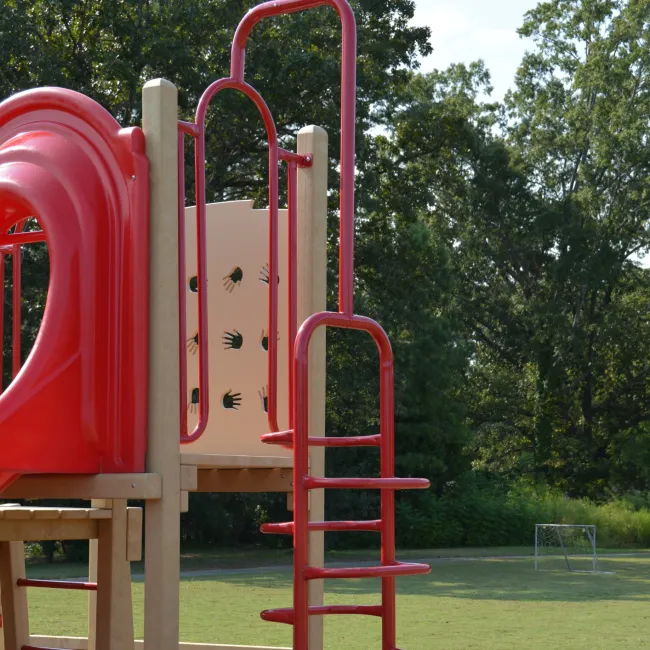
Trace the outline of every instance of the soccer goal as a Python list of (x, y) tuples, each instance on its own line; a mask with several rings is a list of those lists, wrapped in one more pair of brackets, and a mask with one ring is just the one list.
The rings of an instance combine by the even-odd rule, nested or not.
[(596, 545), (596, 525), (536, 524), (535, 529), (535, 569), (564, 569), (574, 572), (600, 573)]

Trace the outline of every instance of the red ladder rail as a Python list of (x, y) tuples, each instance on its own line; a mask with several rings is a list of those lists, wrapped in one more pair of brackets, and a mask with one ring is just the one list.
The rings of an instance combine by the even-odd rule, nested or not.
[[(264, 620), (294, 625), (293, 650), (309, 650), (309, 616), (337, 614), (373, 615), (382, 618), (382, 650), (396, 650), (395, 591), (395, 578), (399, 576), (426, 574), (431, 568), (426, 564), (397, 562), (395, 555), (395, 528), (394, 491), (401, 489), (423, 489), (429, 487), (429, 480), (417, 478), (399, 478), (394, 476), (394, 376), (392, 351), (388, 337), (379, 324), (367, 317), (330, 312), (321, 312), (310, 317), (303, 324), (296, 337), (294, 360), (294, 430), (265, 435), (261, 439), (270, 444), (292, 445), (294, 456), (294, 522), (264, 525), (261, 530), (266, 533), (294, 535), (294, 600), (292, 608), (266, 610), (260, 615)], [(380, 433), (376, 436), (359, 436), (351, 438), (351, 446), (380, 446), (380, 478), (322, 478), (309, 476), (309, 447), (314, 446), (338, 446), (344, 438), (311, 438), (308, 431), (309, 413), (309, 344), (314, 332), (324, 326), (365, 331), (372, 336), (379, 350), (380, 372)], [(367, 531), (381, 533), (381, 566), (326, 568), (309, 566), (309, 531)], [(370, 521), (309, 522), (308, 495), (310, 490), (324, 488), (353, 489), (381, 489), (381, 519)], [(352, 578), (380, 578), (382, 582), (382, 597), (380, 606), (350, 606), (338, 605), (309, 607), (308, 582), (315, 579), (348, 579)]]

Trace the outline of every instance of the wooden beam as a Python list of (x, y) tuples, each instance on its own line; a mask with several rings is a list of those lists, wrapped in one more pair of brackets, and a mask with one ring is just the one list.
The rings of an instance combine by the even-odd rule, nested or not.
[(17, 507), (5, 508), (0, 505), (0, 522), (15, 520), (19, 520), (23, 521), (28, 520), (90, 519), (94, 520), (103, 519), (110, 519), (112, 516), (112, 510), (104, 508), (64, 508), (42, 507)]
[(274, 468), (270, 469), (240, 469), (199, 470), (197, 492), (288, 492), (292, 491), (292, 484), (293, 476), (291, 470), (285, 469)]
[(141, 474), (109, 474), (87, 475), (23, 475), (3, 491), (2, 497), (8, 499), (80, 499), (84, 500), (101, 499), (127, 499), (138, 500), (159, 499), (162, 491), (161, 476), (156, 473), (145, 473)]
[(192, 465), (196, 466), (200, 469), (221, 469), (238, 468), (245, 469), (268, 468), (290, 468), (294, 465), (291, 457), (276, 457), (237, 455), (203, 454), (183, 453), (181, 457), (181, 461), (183, 465)]
[(22, 541), (65, 540), (85, 540), (98, 538), (98, 522), (109, 520), (83, 519), (59, 519), (57, 520), (5, 520), (0, 523), (0, 542)]
[[(297, 152), (302, 155), (311, 154), (313, 164), (309, 167), (299, 168), (297, 178), (299, 243), (298, 248), (298, 302), (299, 308), (298, 325), (314, 313), (326, 310), (327, 254), (328, 139), (326, 131), (316, 126), (309, 126), (300, 130), (297, 140)], [(326, 370), (326, 331), (321, 327), (312, 337), (309, 352), (309, 436), (325, 436)], [(309, 535), (309, 566), (322, 567), (324, 563), (324, 533), (312, 531)], [(309, 650), (323, 650), (323, 616), (312, 616), (309, 621)], [(310, 505), (310, 521), (324, 521), (324, 490), (313, 490), (309, 493)], [(310, 475), (323, 478), (325, 471), (325, 448), (313, 447), (310, 451)], [(312, 580), (309, 584), (309, 605), (322, 605), (324, 597), (324, 580)]]
[(198, 479), (197, 474), (197, 466), (192, 464), (185, 465), (181, 465), (180, 484), (182, 491), (196, 491)]
[(129, 507), (127, 510), (127, 560), (130, 562), (140, 562), (142, 558), (143, 522), (143, 512), (142, 508)]
[(185, 513), (189, 512), (189, 492), (185, 491), (181, 491), (181, 500), (180, 513)]
[(178, 113), (177, 90), (173, 84), (162, 78), (145, 83), (142, 94), (143, 110), (142, 122), (150, 168), (149, 339), (148, 446), (146, 464), (147, 471), (160, 474), (162, 478), (162, 492), (159, 500), (146, 502), (144, 636), (146, 650), (177, 650), (179, 635), (180, 517), (181, 502), (179, 425), (181, 416), (180, 411), (179, 277), (178, 202)]
[(133, 646), (134, 636), (130, 565), (127, 558), (128, 517), (126, 500), (113, 500), (113, 517), (109, 520), (103, 520), (98, 523), (97, 564), (97, 597), (95, 631), (95, 650), (122, 650)]

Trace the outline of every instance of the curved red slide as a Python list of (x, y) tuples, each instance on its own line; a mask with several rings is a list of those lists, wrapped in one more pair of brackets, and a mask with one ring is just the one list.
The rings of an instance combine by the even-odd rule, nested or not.
[(23, 219), (35, 216), (43, 230), (50, 256), (50, 286), (41, 328), (32, 352), (12, 384), (0, 398), (0, 492), (18, 475), (40, 473), (143, 472), (146, 447), (148, 315), (148, 164), (144, 150), (144, 136), (139, 128), (123, 129), (101, 106), (81, 94), (58, 88), (45, 88), (18, 94), (0, 104), (0, 241), (11, 244), (10, 228)]

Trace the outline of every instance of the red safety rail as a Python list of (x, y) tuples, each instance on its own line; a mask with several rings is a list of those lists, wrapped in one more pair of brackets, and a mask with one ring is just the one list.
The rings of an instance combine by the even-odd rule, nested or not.
[[(148, 163), (144, 149), (144, 136), (140, 128), (124, 129), (99, 104), (78, 93), (57, 87), (22, 92), (0, 103), (0, 275), (4, 276), (5, 256), (13, 255), (12, 373), (15, 379), (0, 397), (0, 491), (21, 474), (54, 473), (86, 474), (144, 471), (146, 444), (148, 342)], [(36, 343), (23, 366), (21, 356), (21, 245), (46, 241), (51, 265), (48, 298)], [(43, 230), (23, 231), (29, 219), (35, 219)]]
[[(194, 123), (179, 121), (178, 147), (179, 275), (179, 308), (181, 429), (181, 444), (188, 444), (198, 440), (205, 432), (209, 416), (209, 374), (208, 363), (209, 337), (207, 295), (206, 208), (205, 175), (205, 121), (208, 108), (215, 95), (224, 89), (237, 89), (253, 101), (263, 119), (269, 144), (268, 164), (269, 190), (269, 279), (278, 277), (278, 170), (279, 160), (288, 164), (289, 268), (288, 310), (289, 324), (289, 369), (293, 368), (293, 342), (295, 338), (297, 315), (297, 271), (296, 266), (297, 242), (296, 178), (298, 167), (311, 166), (311, 156), (302, 156), (278, 147), (277, 132), (271, 112), (257, 91), (243, 80), (243, 71), (239, 76), (233, 64), (230, 77), (221, 79), (210, 85), (200, 98)], [(186, 313), (185, 204), (184, 156), (184, 135), (195, 137), (195, 186), (199, 354), (199, 420), (193, 432), (189, 433), (187, 425), (187, 365), (185, 346), (187, 338)], [(279, 431), (277, 409), (278, 307), (278, 282), (269, 281), (268, 324), (267, 416), (271, 432)], [(289, 382), (291, 387), (293, 374), (290, 369)], [(289, 394), (290, 414), (292, 394), (290, 389)]]

